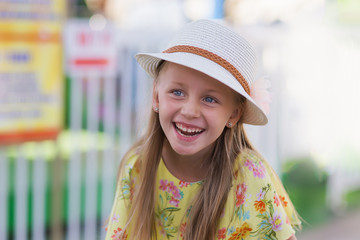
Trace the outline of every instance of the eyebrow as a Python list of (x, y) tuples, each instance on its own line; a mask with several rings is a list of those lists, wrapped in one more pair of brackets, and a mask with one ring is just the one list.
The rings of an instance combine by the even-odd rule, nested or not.
[(211, 93), (216, 93), (220, 94), (220, 92), (216, 89), (209, 89), (205, 91)]
[[(206, 92), (207, 94), (216, 93), (214, 94), (224, 95), (220, 92), (219, 92), (218, 88), (213, 87), (211, 88), (206, 88), (206, 86), (203, 88), (206, 89), (202, 92)], [(175, 78), (171, 80), (173, 81), (170, 83), (178, 86), (182, 88), (182, 87), (186, 87), (187, 85), (188, 84), (184, 84), (181, 80)], [(191, 88), (191, 83), (190, 86)]]
[(175, 84), (181, 86), (185, 86), (185, 84), (184, 83), (180, 81), (175, 80), (171, 82), (173, 83), (171, 84)]

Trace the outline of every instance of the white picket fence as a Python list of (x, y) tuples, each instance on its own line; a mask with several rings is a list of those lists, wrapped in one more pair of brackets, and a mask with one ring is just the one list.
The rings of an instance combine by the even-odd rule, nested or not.
[[(70, 76), (70, 113), (69, 128), (62, 133), (56, 141), (47, 141), (35, 143), (28, 143), (0, 148), (0, 240), (11, 239), (21, 240), (30, 239), (39, 240), (50, 239), (87, 240), (104, 239), (105, 231), (104, 225), (109, 215), (113, 200), (117, 170), (121, 157), (131, 144), (137, 134), (145, 125), (144, 118), (148, 107), (152, 107), (146, 101), (151, 96), (152, 82), (146, 74), (135, 61), (134, 54), (140, 51), (158, 51), (167, 36), (159, 34), (150, 35), (145, 32), (141, 33), (121, 32), (118, 50), (119, 56), (117, 76), (112, 78), (105, 77), (100, 74)], [(103, 132), (98, 128), (102, 120)], [(87, 116), (82, 116), (85, 111)]]

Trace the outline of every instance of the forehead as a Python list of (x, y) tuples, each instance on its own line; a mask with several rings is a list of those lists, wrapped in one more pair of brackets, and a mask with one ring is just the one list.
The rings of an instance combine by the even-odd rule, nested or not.
[(212, 88), (221, 89), (229, 92), (233, 92), (233, 94), (237, 94), (233, 90), (224, 84), (212, 77), (204, 73), (194, 69), (181, 65), (174, 63), (168, 62), (164, 62), (160, 68), (160, 73), (159, 71), (158, 79), (163, 82), (168, 82), (166, 83), (174, 82), (182, 84), (190, 83), (191, 84), (196, 84), (198, 83), (204, 86), (204, 88)]
[(243, 102), (243, 97), (232, 89), (214, 78), (204, 73), (188, 67), (174, 63), (170, 62), (164, 62), (160, 68), (158, 76), (156, 79), (156, 84), (159, 85), (159, 84), (163, 86), (171, 84), (176, 84), (180, 86), (199, 87), (204, 91), (209, 91), (216, 92), (226, 97), (228, 96), (232, 98), (237, 102)]

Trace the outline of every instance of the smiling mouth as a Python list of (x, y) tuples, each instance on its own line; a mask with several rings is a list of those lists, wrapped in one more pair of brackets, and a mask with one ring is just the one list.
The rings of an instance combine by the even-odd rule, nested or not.
[(205, 131), (205, 129), (197, 128), (192, 128), (186, 127), (179, 123), (174, 123), (174, 126), (177, 132), (181, 135), (185, 137), (191, 137), (196, 136), (200, 134)]

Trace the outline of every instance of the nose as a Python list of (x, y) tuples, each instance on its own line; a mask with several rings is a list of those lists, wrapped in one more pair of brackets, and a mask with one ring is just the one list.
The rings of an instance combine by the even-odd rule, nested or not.
[(196, 118), (200, 116), (200, 104), (196, 99), (190, 98), (183, 102), (183, 104), (181, 110), (181, 114), (182, 114), (186, 117), (191, 119), (192, 118)]

